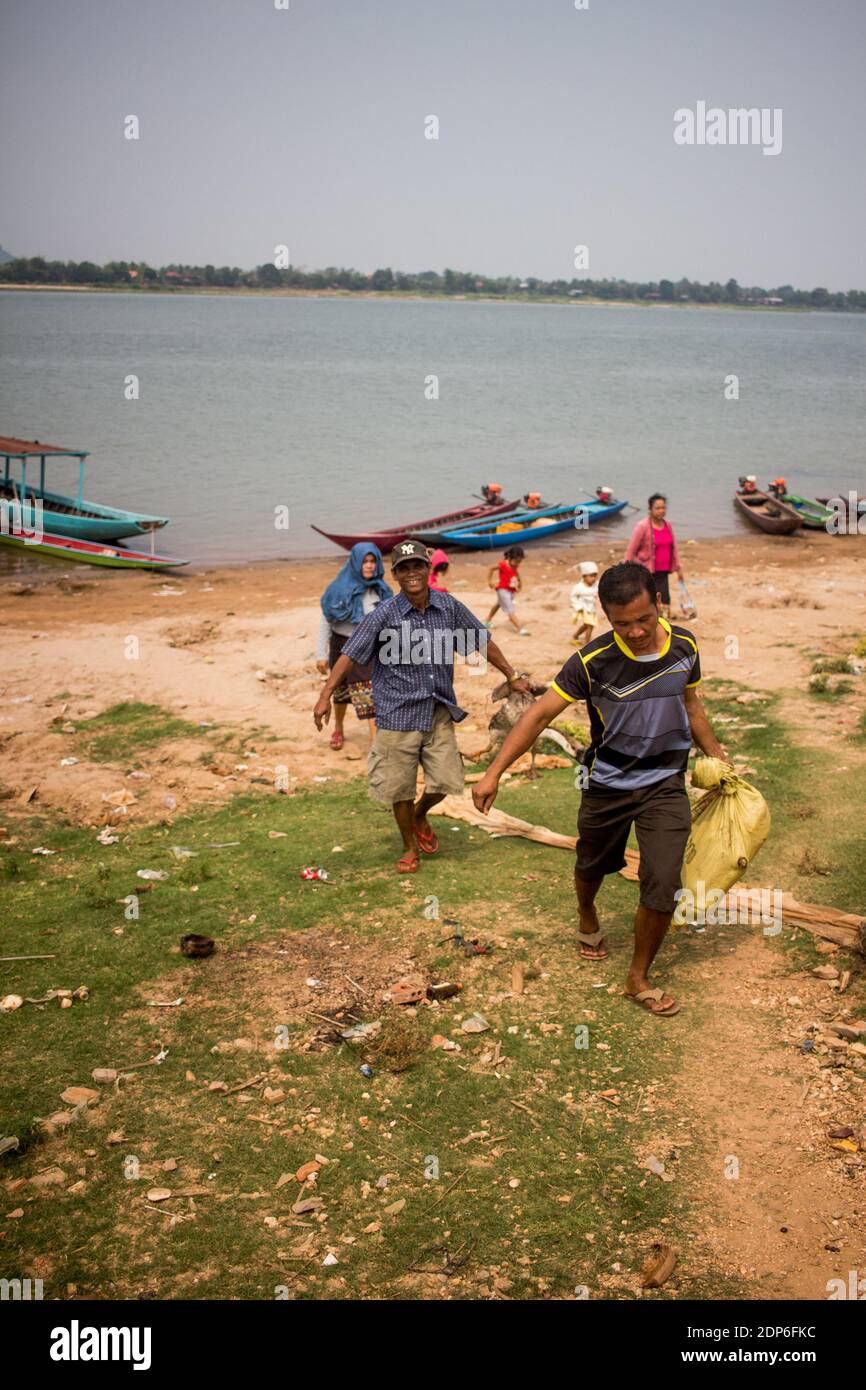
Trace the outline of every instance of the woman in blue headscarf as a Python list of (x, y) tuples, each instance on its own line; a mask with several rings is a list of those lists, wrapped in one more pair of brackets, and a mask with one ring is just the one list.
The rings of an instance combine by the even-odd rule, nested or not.
[[(377, 546), (371, 542), (361, 542), (353, 546), (348, 559), (336, 577), (326, 589), (321, 600), (322, 617), (317, 652), (317, 668), (323, 675), (334, 666), (346, 642), (360, 623), (379, 602), (393, 594), (385, 581), (383, 559)], [(351, 703), (358, 719), (367, 723), (371, 740), (375, 736), (376, 728), (370, 669), (356, 664), (352, 673), (352, 681), (339, 686), (333, 696), (335, 726), (330, 739), (331, 747), (339, 751), (344, 745), (344, 725), (347, 706)]]

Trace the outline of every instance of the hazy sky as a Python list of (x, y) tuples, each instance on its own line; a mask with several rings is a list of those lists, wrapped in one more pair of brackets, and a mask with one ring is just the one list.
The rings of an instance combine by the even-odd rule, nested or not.
[[(866, 81), (866, 2), (857, 0), (590, 0), (586, 11), (565, 0), (294, 0), (286, 12), (259, 0), (3, 0), (0, 28), (0, 241), (10, 252), (55, 258), (252, 265), (273, 258), (275, 245), (286, 242), (297, 265), (458, 269), (571, 278), (575, 244), (590, 246), (590, 275), (647, 279), (665, 276), (836, 288), (866, 287)], [(756, 146), (677, 146), (673, 111), (699, 102), (721, 107), (782, 108), (783, 148), (776, 158)], [(123, 122), (132, 113), (140, 119), (140, 140), (125, 140)], [(423, 136), (428, 115), (439, 117), (439, 141)]]

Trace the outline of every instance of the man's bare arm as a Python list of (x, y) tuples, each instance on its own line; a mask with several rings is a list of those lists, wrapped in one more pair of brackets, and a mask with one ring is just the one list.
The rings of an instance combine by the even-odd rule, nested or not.
[(317, 729), (321, 729), (323, 724), (328, 722), (330, 717), (331, 699), (333, 692), (349, 674), (355, 666), (355, 662), (343, 653), (334, 665), (314, 707), (313, 715)]
[(507, 659), (501, 649), (492, 639), (488, 638), (486, 642), (485, 652), (487, 660), (508, 679), (512, 688), (530, 694), (529, 680), (525, 677), (516, 677), (515, 669)]
[(549, 690), (528, 709), (507, 736), (500, 751), (493, 760), (484, 776), (475, 786), (472, 793), (474, 805), (485, 814), (489, 810), (496, 798), (501, 775), (512, 763), (531, 747), (543, 730), (569, 703), (553, 690)]
[(714, 733), (700, 697), (695, 689), (687, 689), (685, 693), (686, 710), (693, 741), (705, 755), (721, 759), (726, 762), (730, 761), (727, 752)]

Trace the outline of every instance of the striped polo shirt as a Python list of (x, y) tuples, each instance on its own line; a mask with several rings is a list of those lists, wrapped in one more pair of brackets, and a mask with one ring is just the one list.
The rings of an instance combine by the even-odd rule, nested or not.
[(659, 618), (667, 638), (654, 659), (637, 658), (622, 639), (612, 631), (602, 633), (568, 659), (551, 686), (565, 701), (585, 700), (590, 720), (591, 743), (584, 760), (589, 770), (589, 790), (622, 792), (642, 789), (686, 769), (692, 739), (684, 699), (685, 690), (698, 685), (701, 677), (696, 639), (685, 629)]

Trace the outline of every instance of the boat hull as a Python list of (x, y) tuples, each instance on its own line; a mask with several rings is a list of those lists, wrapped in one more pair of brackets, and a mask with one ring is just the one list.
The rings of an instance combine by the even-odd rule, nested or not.
[(38, 539), (14, 528), (9, 530), (0, 530), (0, 543), (12, 546), (21, 551), (59, 559), (66, 562), (86, 563), (102, 567), (145, 570), (177, 568), (189, 564), (186, 560), (129, 550), (122, 548), (45, 533)]
[(764, 493), (748, 494), (748, 500), (743, 494), (735, 493), (733, 498), (734, 504), (740, 513), (753, 525), (767, 534), (791, 534), (802, 528), (803, 520), (797, 511), (783, 502)]
[[(34, 502), (42, 502), (41, 525), (45, 532), (53, 535), (97, 542), (110, 542), (131, 536), (145, 534), (168, 524), (168, 519), (135, 513), (84, 500), (79, 507), (76, 499), (28, 485), (26, 491), (27, 514), (24, 520), (29, 527), (32, 515), (30, 509)], [(0, 478), (0, 498), (14, 506), (16, 496), (11, 487)], [(20, 500), (22, 494), (19, 486), (17, 495)]]
[(547, 507), (528, 509), (520, 507), (508, 513), (499, 514), (491, 520), (486, 516), (457, 524), (450, 524), (433, 531), (412, 531), (411, 538), (424, 541), (427, 545), (459, 544), (455, 537), (461, 532), (486, 533), (504, 522), (517, 524), (551, 516), (561, 513), (566, 509), (565, 504), (558, 503)]
[(782, 499), (785, 503), (795, 509), (801, 517), (803, 526), (812, 529), (827, 529), (827, 523), (834, 519), (835, 514), (832, 510), (815, 500), (788, 493), (784, 493)]
[[(567, 511), (567, 515), (552, 515), (542, 526), (536, 523), (543, 519), (536, 516), (534, 525), (520, 526), (516, 529), (503, 532), (497, 531), (494, 527), (483, 530), (458, 530), (446, 533), (443, 538), (447, 542), (471, 550), (492, 550), (506, 548), (516, 544), (532, 543), (544, 540), (571, 530), (578, 531), (589, 525), (620, 513), (629, 505), (627, 501), (616, 501), (609, 504), (593, 503), (579, 504), (571, 508), (549, 509), (555, 513)], [(578, 524), (582, 516), (586, 518), (585, 524)]]
[(382, 554), (389, 554), (396, 544), (410, 536), (421, 539), (427, 534), (434, 536), (434, 541), (440, 538), (441, 528), (458, 525), (462, 521), (468, 524), (493, 517), (505, 515), (518, 509), (520, 503), (516, 501), (507, 501), (492, 507), (482, 504), (462, 509), (458, 511), (400, 526), (353, 534), (329, 533), (312, 524), (313, 530), (344, 549), (349, 550), (357, 543), (370, 542), (376, 544)]

